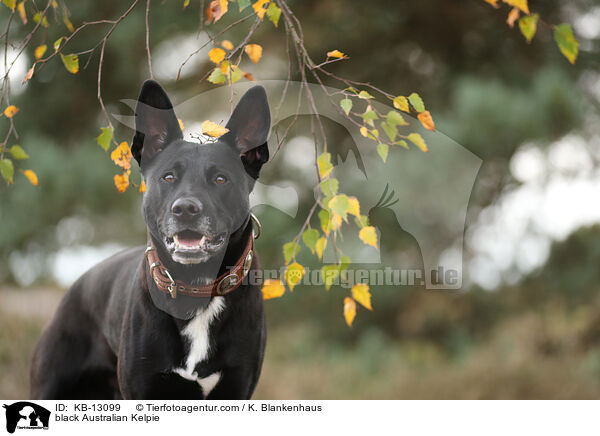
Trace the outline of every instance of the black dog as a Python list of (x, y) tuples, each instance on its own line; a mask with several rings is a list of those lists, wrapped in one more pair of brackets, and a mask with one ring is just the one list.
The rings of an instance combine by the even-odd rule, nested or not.
[(171, 103), (164, 90), (155, 81), (146, 81), (141, 91), (136, 110), (136, 133), (131, 146), (132, 155), (138, 162), (147, 185), (142, 210), (150, 238), (149, 246), (124, 251), (99, 264), (83, 275), (66, 294), (53, 320), (43, 334), (35, 350), (31, 374), (31, 397), (41, 399), (203, 399), (246, 399), (251, 396), (258, 380), (263, 359), (266, 335), (260, 284), (246, 281), (259, 266), (253, 248), (253, 220), (249, 210), (249, 197), (261, 167), (268, 159), (267, 137), (270, 126), (270, 115), (265, 90), (257, 85), (242, 97), (226, 126), (230, 130), (216, 142), (202, 145), (185, 142)]

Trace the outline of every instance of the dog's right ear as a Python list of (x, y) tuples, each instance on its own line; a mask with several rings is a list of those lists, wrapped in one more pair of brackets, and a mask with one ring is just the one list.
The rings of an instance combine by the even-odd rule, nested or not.
[(182, 139), (183, 135), (172, 105), (164, 89), (155, 80), (147, 80), (143, 85), (139, 95), (135, 113), (136, 132), (132, 142), (131, 153), (141, 167), (142, 160), (146, 161), (151, 159), (176, 139)]

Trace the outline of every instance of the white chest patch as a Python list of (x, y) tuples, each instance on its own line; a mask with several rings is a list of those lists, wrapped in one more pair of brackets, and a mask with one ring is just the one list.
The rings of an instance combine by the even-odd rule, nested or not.
[(185, 368), (176, 368), (172, 370), (182, 377), (189, 380), (198, 382), (203, 390), (205, 397), (212, 391), (217, 384), (221, 376), (221, 372), (216, 372), (204, 378), (198, 378), (195, 368), (197, 364), (207, 359), (210, 353), (209, 329), (212, 322), (225, 308), (224, 297), (214, 297), (207, 307), (203, 310), (200, 310), (188, 324), (182, 332), (189, 342), (190, 348), (185, 364)]

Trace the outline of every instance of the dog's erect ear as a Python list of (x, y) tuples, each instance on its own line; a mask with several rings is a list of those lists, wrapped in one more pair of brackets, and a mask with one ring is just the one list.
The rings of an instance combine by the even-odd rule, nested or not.
[(267, 140), (270, 124), (270, 112), (265, 89), (261, 86), (255, 86), (244, 94), (235, 108), (226, 126), (229, 131), (221, 139), (237, 149), (247, 172), (252, 178), (256, 179), (263, 164), (268, 161), (269, 155)]
[(143, 85), (138, 100), (135, 118), (136, 132), (132, 142), (131, 152), (133, 156), (141, 166), (143, 160), (149, 160), (171, 143), (173, 140), (184, 138), (177, 118), (174, 112), (173, 107), (164, 89), (156, 82), (152, 80), (147, 80)]

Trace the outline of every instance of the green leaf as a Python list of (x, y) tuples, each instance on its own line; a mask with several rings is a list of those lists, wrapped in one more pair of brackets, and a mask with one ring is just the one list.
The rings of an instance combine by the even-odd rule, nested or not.
[(336, 195), (338, 191), (339, 185), (339, 183), (337, 179), (333, 178), (330, 178), (323, 181), (319, 184), (321, 190), (326, 197), (330, 198)]
[(3, 5), (4, 4), (13, 11), (15, 11), (14, 10), (16, 6), (16, 0), (2, 0)]
[(407, 149), (409, 149), (409, 147), (406, 141), (404, 140), (399, 140), (394, 143), (394, 145), (398, 145), (403, 147)]
[(350, 263), (350, 258), (347, 256), (341, 256), (340, 260), (340, 264), (339, 266), (340, 272), (341, 272), (345, 271), (348, 267)]
[(313, 254), (314, 252), (317, 241), (319, 238), (319, 232), (315, 229), (308, 229), (302, 234), (302, 239), (306, 246), (310, 249)]
[(345, 220), (350, 206), (349, 199), (345, 194), (338, 194), (328, 202), (328, 206), (331, 211), (340, 216)]
[(386, 117), (387, 122), (392, 126), (407, 125), (409, 125), (408, 124), (404, 119), (402, 115), (398, 112), (393, 110), (389, 111)]
[(348, 98), (345, 98), (340, 101), (340, 105), (341, 107), (344, 111), (346, 115), (349, 115), (349, 113), (352, 108), (353, 104), (352, 100)]
[(18, 145), (13, 145), (10, 149), (9, 151), (12, 156), (15, 160), (21, 160), (28, 159), (29, 157), (27, 153)]
[(379, 155), (383, 161), (385, 163), (387, 159), (389, 148), (389, 147), (387, 144), (381, 143), (377, 145), (377, 151)]
[(270, 21), (272, 21), (276, 28), (278, 26), (278, 22), (281, 14), (281, 9), (277, 6), (275, 2), (271, 2), (268, 7), (266, 13)]
[(217, 84), (221, 84), (225, 83), (226, 79), (226, 77), (219, 67), (216, 67), (207, 79), (210, 83)]
[(240, 12), (244, 10), (246, 8), (251, 4), (250, 0), (238, 0), (239, 10)]
[(412, 133), (408, 135), (408, 139), (416, 145), (421, 151), (426, 152), (428, 151), (427, 145), (421, 135), (417, 133)]
[(231, 82), (232, 84), (237, 82), (238, 81), (243, 77), (243, 73), (241, 69), (240, 68), (236, 66), (232, 66), (231, 71)]
[(61, 58), (65, 67), (69, 72), (73, 74), (77, 74), (79, 70), (79, 66), (78, 57), (76, 54), (72, 54), (64, 55), (61, 52)]
[(361, 227), (369, 226), (369, 221), (368, 216), (364, 215), (360, 215), (360, 218), (356, 217), (355, 218), (355, 223), (356, 223), (358, 227), (363, 228)]
[(333, 284), (334, 284), (335, 280), (339, 275), (339, 266), (335, 264), (326, 265), (321, 268), (321, 273), (325, 286), (325, 287), (328, 292)]
[(392, 142), (393, 141), (394, 141), (397, 134), (397, 129), (395, 125), (391, 125), (387, 122), (383, 122), (382, 121), (381, 126), (386, 133)]
[(368, 92), (363, 90), (359, 92), (358, 97), (362, 99), (373, 99), (374, 97)]
[(64, 36), (56, 40), (53, 45), (55, 51), (58, 51), (59, 47), (60, 49), (60, 44), (61, 44), (64, 38)]
[(377, 120), (378, 118), (377, 114), (372, 109), (370, 105), (369, 105), (366, 110), (361, 116), (366, 123), (371, 126), (374, 127), (374, 120)]
[(13, 162), (9, 159), (4, 159), (0, 160), (0, 173), (8, 185), (13, 183), (14, 169)]
[(425, 106), (423, 101), (419, 95), (420, 94), (418, 94), (414, 92), (413, 93), (409, 95), (408, 99), (416, 111), (420, 113), (425, 111)]
[(535, 35), (537, 26), (537, 22), (539, 18), (539, 14), (535, 13), (536, 14), (522, 16), (519, 21), (519, 27), (521, 32), (529, 43)]
[(298, 244), (294, 241), (287, 243), (283, 245), (283, 251), (285, 262), (285, 264), (287, 264), (299, 253), (300, 249), (300, 245)]
[(320, 223), (322, 229), (325, 234), (329, 234), (330, 228), (329, 230), (330, 214), (327, 210), (321, 209), (318, 214), (319, 219)]
[(323, 152), (317, 159), (317, 162), (319, 174), (321, 179), (325, 178), (330, 174), (333, 169), (333, 166), (331, 162), (331, 154), (327, 152)]
[(105, 150), (103, 151), (108, 151), (111, 142), (113, 138), (113, 129), (112, 126), (110, 126), (101, 128), (102, 133), (95, 139), (97, 139), (97, 143)]
[(574, 64), (577, 57), (578, 53), (579, 42), (575, 39), (570, 25), (566, 23), (555, 26), (554, 34), (554, 38), (562, 54), (568, 59), (570, 63)]
[(35, 14), (33, 18), (34, 22), (39, 23), (41, 20), (41, 26), (47, 28), (49, 27), (49, 23), (46, 16), (43, 16), (42, 12), (39, 12)]

